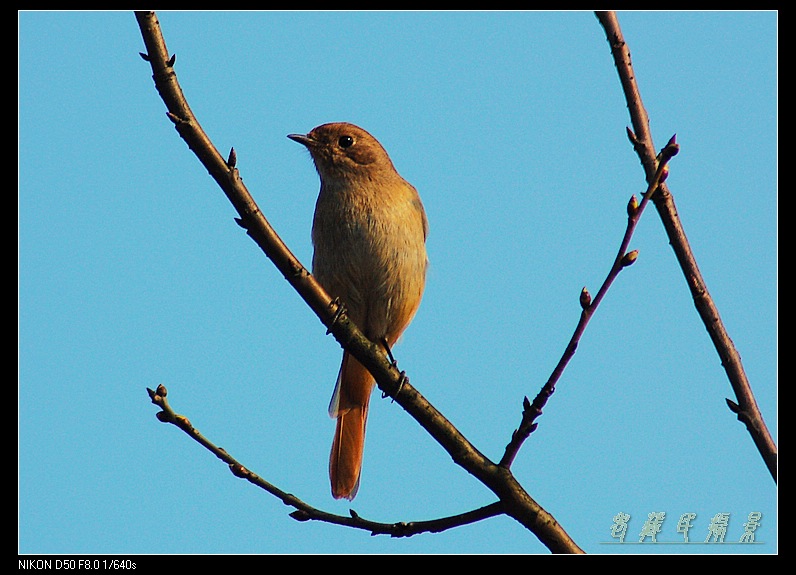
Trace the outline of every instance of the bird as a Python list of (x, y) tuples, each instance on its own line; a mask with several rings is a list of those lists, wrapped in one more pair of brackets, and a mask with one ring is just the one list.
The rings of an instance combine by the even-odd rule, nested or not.
[[(303, 145), (308, 149), (320, 179), (320, 191), (316, 202), (312, 228), (313, 257), (312, 274), (331, 297), (342, 303), (350, 319), (370, 341), (383, 344), (392, 359), (391, 349), (415, 316), (424, 293), (428, 261), (426, 247), (428, 219), (417, 190), (398, 173), (384, 147), (366, 130), (346, 121), (319, 125), (306, 134), (288, 134), (289, 138)], [(375, 383), (371, 373), (345, 349), (329, 408), (329, 415), (337, 420), (329, 461), (329, 473), (332, 497), (353, 500), (359, 488), (369, 402)]]

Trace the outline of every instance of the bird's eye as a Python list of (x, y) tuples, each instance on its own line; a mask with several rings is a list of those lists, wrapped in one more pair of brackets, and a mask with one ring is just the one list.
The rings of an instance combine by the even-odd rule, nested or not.
[(345, 135), (340, 137), (338, 141), (338, 145), (342, 148), (347, 148), (353, 145), (354, 141), (354, 140), (351, 136)]

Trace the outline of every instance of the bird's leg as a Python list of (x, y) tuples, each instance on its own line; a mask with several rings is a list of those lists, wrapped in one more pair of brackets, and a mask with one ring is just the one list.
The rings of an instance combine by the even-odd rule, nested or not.
[[(392, 354), (391, 349), (386, 339), (387, 338), (382, 338), (381, 343), (385, 349), (389, 359), (392, 365), (397, 369), (397, 361)], [(394, 399), (400, 392), (402, 388), (405, 381), (408, 381), (405, 371), (401, 371), (399, 378), (398, 388), (395, 394), (392, 399), (394, 402)], [(382, 393), (382, 398), (388, 397), (386, 393)]]
[(346, 311), (344, 305), (339, 297), (335, 297), (331, 303), (337, 306), (337, 308), (330, 322), (326, 332), (326, 336), (330, 334), (334, 325)]
[(397, 368), (397, 362), (393, 355), (391, 351), (391, 349), (386, 339), (387, 338), (382, 338), (380, 341), (384, 348), (392, 365)]

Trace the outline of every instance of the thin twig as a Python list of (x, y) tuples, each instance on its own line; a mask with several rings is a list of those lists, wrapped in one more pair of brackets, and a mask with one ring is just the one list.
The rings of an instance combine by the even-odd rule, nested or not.
[(248, 469), (222, 448), (217, 446), (203, 435), (191, 423), (187, 417), (177, 414), (170, 405), (167, 399), (167, 388), (161, 384), (154, 390), (146, 388), (152, 402), (163, 410), (157, 413), (157, 418), (162, 422), (175, 425), (226, 464), (235, 476), (246, 480), (280, 499), (286, 505), (296, 509), (288, 515), (299, 521), (313, 520), (350, 527), (367, 531), (372, 535), (389, 535), (393, 537), (407, 537), (423, 533), (435, 533), (483, 520), (504, 513), (503, 506), (499, 501), (480, 508), (456, 515), (425, 521), (386, 523), (373, 521), (362, 518), (351, 508), (349, 516), (345, 516), (329, 513), (312, 506), (295, 496), (280, 489)]
[[(777, 447), (768, 430), (753, 394), (738, 352), (728, 334), (699, 269), (679, 218), (673, 197), (667, 186), (662, 184), (652, 198), (693, 298), (696, 309), (717, 351), (736, 397), (737, 403), (726, 398), (728, 406), (746, 426), (754, 442), (775, 482), (777, 481)], [(629, 133), (633, 146), (643, 165), (648, 183), (654, 177), (657, 165), (647, 112), (643, 105), (630, 58), (630, 54), (614, 12), (595, 12), (605, 31), (627, 103), (633, 128)]]
[(584, 286), (579, 299), (582, 309), (579, 321), (563, 354), (548, 380), (531, 403), (524, 397), (522, 420), (519, 427), (515, 430), (499, 464), (509, 469), (523, 443), (537, 427), (535, 420), (542, 414), (542, 410), (555, 390), (555, 386), (575, 353), (585, 329), (611, 285), (621, 270), (635, 262), (638, 253), (636, 250), (628, 252), (629, 243), (646, 206), (658, 187), (667, 177), (669, 160), (680, 151), (673, 136), (661, 152), (656, 174), (643, 195), (640, 204), (634, 195), (627, 205), (628, 220), (627, 226), (614, 261), (602, 285), (593, 299)]

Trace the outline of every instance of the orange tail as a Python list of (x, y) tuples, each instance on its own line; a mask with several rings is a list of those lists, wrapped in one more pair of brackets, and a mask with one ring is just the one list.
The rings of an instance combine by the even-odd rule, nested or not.
[(329, 408), (330, 416), (338, 418), (330, 456), (329, 470), (332, 494), (335, 499), (344, 498), (353, 500), (358, 490), (361, 470), (368, 406), (374, 383), (372, 376), (354, 357), (345, 352), (332, 401)]

